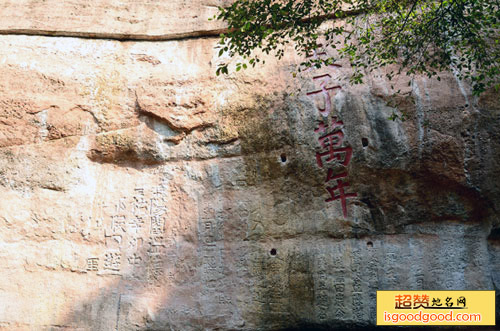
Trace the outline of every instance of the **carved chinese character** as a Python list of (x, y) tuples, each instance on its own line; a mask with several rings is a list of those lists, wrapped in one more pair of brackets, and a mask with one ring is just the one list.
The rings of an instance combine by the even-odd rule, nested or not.
[(97, 213), (100, 218), (102, 218), (106, 215), (109, 208), (110, 207), (108, 203), (102, 201), (98, 201), (100, 202), (97, 202)]
[(356, 292), (362, 292), (362, 287), (361, 280), (359, 278), (355, 278), (353, 284), (353, 291)]
[(318, 128), (315, 129), (314, 132), (319, 133), (323, 133), (328, 128), (328, 124), (326, 124), (322, 121), (321, 120), (318, 124)]
[[(316, 60), (321, 60), (321, 58), (327, 56), (328, 54), (324, 50), (318, 49), (314, 49), (311, 53), (306, 54), (306, 58), (313, 58)], [(328, 67), (341, 67), (341, 65), (337, 64), (328, 64)], [(316, 67), (314, 66), (313, 66), (309, 68), (305, 71), (308, 71)], [(318, 45), (318, 48), (323, 47), (322, 43)]]
[(356, 293), (356, 292), (352, 294), (353, 299), (352, 300), (352, 308), (354, 312), (355, 317), (358, 319), (362, 319), (364, 314), (363, 300), (362, 295), (364, 293)]
[(348, 165), (352, 157), (352, 147), (340, 147), (343, 141), (344, 135), (342, 131), (336, 131), (323, 136), (318, 139), (322, 148), (322, 152), (317, 152), (316, 157), (317, 163), (319, 167), (323, 167), (323, 157), (327, 157), (325, 162), (330, 162), (336, 160), (340, 162), (344, 166)]
[(343, 292), (345, 289), (345, 285), (341, 283), (336, 283), (338, 284), (334, 284), (335, 291), (339, 292)]
[(324, 304), (328, 302), (328, 296), (327, 294), (323, 292), (324, 293), (319, 293), (317, 296), (317, 300), (318, 304), (324, 303), (322, 304)]
[[(337, 130), (335, 129), (340, 129), (340, 131), (343, 127), (343, 122), (341, 121), (337, 121), (337, 117), (333, 117), (332, 119), (331, 128), (332, 132), (335, 131)], [(318, 126), (319, 127), (314, 130), (317, 133), (324, 133), (325, 131), (329, 126), (329, 125), (324, 123), (323, 121), (319, 121)]]
[(336, 310), (335, 314), (338, 319), (342, 319), (345, 315), (345, 311), (341, 308), (340, 307)]
[(136, 216), (147, 215), (149, 211), (148, 210), (149, 205), (148, 202), (145, 197), (144, 190), (143, 188), (137, 188), (135, 189), (136, 195), (134, 196), (133, 207), (133, 214)]
[(139, 238), (137, 237), (130, 237), (128, 240), (128, 248), (133, 249), (137, 249), (139, 245)]
[(126, 203), (126, 199), (127, 198), (124, 197), (120, 198), (115, 206), (115, 213), (118, 214), (122, 214), (125, 212), (126, 212), (127, 207)]
[(149, 264), (149, 279), (155, 281), (157, 281), (163, 278), (164, 273), (163, 266), (163, 260), (160, 254), (153, 254), (149, 256), (149, 261), (148, 266)]
[(102, 228), (102, 227), (104, 223), (104, 219), (101, 217), (97, 217), (95, 220), (95, 228)]
[(165, 186), (161, 185), (159, 186), (158, 186), (154, 189), (152, 194), (154, 198), (160, 200), (165, 201), (165, 197), (164, 197), (166, 193), (165, 188)]
[(163, 215), (165, 212), (166, 214), (166, 209), (165, 202), (162, 200), (164, 199), (156, 198), (151, 198), (150, 201), (150, 215), (154, 215), (156, 216)]
[(210, 246), (215, 246), (217, 241), (215, 236), (213, 235), (207, 235), (202, 238), (205, 245)]
[(86, 270), (89, 271), (98, 271), (98, 263), (99, 259), (97, 258), (88, 258), (87, 261), (87, 266)]
[(112, 219), (112, 224), (111, 229), (112, 233), (126, 232), (126, 220), (125, 216), (118, 216), (116, 215), (111, 217)]
[(418, 289), (422, 289), (423, 287), (424, 279), (424, 275), (422, 274), (417, 274), (416, 277), (416, 285)]
[(320, 81), (320, 87), (325, 87), (331, 79), (331, 75), (329, 74), (325, 74), (321, 75), (315, 76), (313, 78), (313, 81)]
[[(336, 200), (340, 200), (343, 212), (344, 217), (347, 218), (347, 210), (346, 199), (349, 198), (357, 197), (357, 193), (345, 193), (344, 188), (351, 185), (347, 182), (343, 182), (342, 178), (346, 177), (348, 173), (343, 173), (338, 175), (334, 176), (329, 180), (327, 176), (327, 181), (335, 179), (337, 183), (337, 185), (333, 187), (326, 187), (327, 190), (330, 194), (330, 198), (326, 199), (325, 202), (328, 202)], [(337, 196), (335, 193), (337, 190), (339, 193)]]
[(161, 246), (165, 247), (164, 238), (164, 236), (162, 235), (152, 235), (151, 238), (151, 243), (150, 241), (151, 246)]
[(132, 256), (128, 257), (128, 260), (129, 264), (134, 265), (139, 265), (141, 263), (142, 259), (137, 253), (134, 253)]
[(217, 260), (215, 256), (205, 255), (204, 258), (205, 262), (208, 267), (208, 268), (212, 269), (216, 269), (217, 267)]
[[(104, 235), (106, 241), (106, 245), (111, 244), (118, 243), (116, 244), (121, 244), (123, 238), (121, 234), (108, 233), (107, 229)], [(109, 238), (109, 242), (108, 240)]]
[[(310, 58), (312, 57), (316, 59), (321, 58), (319, 57), (323, 56), (327, 55), (327, 53), (323, 51), (319, 51), (316, 49), (315, 48), (312, 52), (312, 53), (306, 55), (306, 58)], [(318, 47), (322, 47), (324, 45), (320, 44), (319, 43)]]
[(104, 263), (104, 269), (119, 271), (121, 266), (121, 253), (119, 252), (107, 252), (106, 254), (105, 252)]
[(143, 217), (139, 216), (136, 216), (128, 220), (128, 226), (130, 230), (136, 233), (138, 233), (142, 227), (143, 227), (144, 223)]
[(151, 224), (150, 233), (153, 235), (160, 235), (164, 234), (164, 229), (165, 223), (164, 218), (160, 215), (154, 215), (156, 216), (151, 216)]
[(333, 86), (331, 87), (321, 86), (321, 89), (315, 91), (309, 92), (305, 95), (310, 96), (320, 94), (323, 96), (324, 108), (318, 108), (318, 112), (319, 111), (321, 115), (325, 117), (329, 115), (332, 110), (331, 97), (331, 91), (342, 88), (339, 86)]
[(148, 250), (148, 253), (153, 254), (162, 254), (164, 252), (165, 248), (163, 245), (156, 244), (151, 244)]

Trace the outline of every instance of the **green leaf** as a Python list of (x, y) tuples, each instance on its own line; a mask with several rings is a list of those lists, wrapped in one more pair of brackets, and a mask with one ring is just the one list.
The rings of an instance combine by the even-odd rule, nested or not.
[[(220, 35), (219, 46), (231, 56), (242, 55), (251, 59), (248, 63), (254, 67), (259, 61), (253, 59), (258, 52), (275, 55), (279, 60), (285, 56), (285, 45), (292, 42), (292, 50), (298, 54), (305, 55), (317, 48), (321, 40), (331, 46), (336, 59), (349, 61), (354, 69), (350, 82), (360, 84), (364, 78), (360, 71), (373, 72), (388, 66), (399, 66), (398, 70), (385, 77), (389, 80), (402, 73), (409, 75), (422, 74), (440, 79), (437, 73), (452, 68), (458, 71), (457, 77), (469, 80), (475, 92), (484, 90), (497, 84), (500, 73), (500, 26), (498, 1), (484, 0), (444, 0), (440, 1), (414, 0), (405, 1), (397, 0), (358, 1), (346, 0), (306, 0), (302, 1), (290, 0), (235, 0), (228, 8), (220, 7), (214, 18), (225, 22), (229, 28), (229, 32)], [(331, 13), (344, 18), (346, 23), (321, 31), (322, 17), (331, 18)], [(331, 65), (328, 61), (311, 62), (305, 67)], [(357, 11), (356, 16), (339, 8), (349, 8)]]

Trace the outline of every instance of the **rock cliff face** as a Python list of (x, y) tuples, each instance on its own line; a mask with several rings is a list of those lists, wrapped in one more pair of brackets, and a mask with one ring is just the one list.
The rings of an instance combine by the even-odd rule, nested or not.
[[(300, 60), (291, 56), (280, 63), (270, 57), (264, 67), (216, 78), (216, 32), (223, 27), (206, 21), (224, 1), (127, 1), (103, 0), (81, 1), (4, 1), (0, 3), (0, 262), (0, 328), (11, 330), (41, 329), (118, 330), (268, 330), (305, 327), (363, 326), (375, 324), (376, 289), (499, 289), (500, 280), (500, 100), (495, 90), (474, 99), (467, 86), (447, 73), (440, 82), (423, 78), (398, 78), (396, 84), (412, 93), (409, 99), (391, 95), (390, 83), (373, 74), (364, 86), (346, 86), (347, 65), (312, 71), (294, 79), (291, 73)], [(406, 113), (406, 122), (387, 120), (392, 113)]]

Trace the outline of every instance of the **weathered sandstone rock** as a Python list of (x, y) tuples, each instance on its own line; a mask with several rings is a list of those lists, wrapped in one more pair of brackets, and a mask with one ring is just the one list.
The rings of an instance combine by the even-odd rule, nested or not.
[(20, 0), (4, 0), (0, 5), (0, 10), (2, 17), (0, 24), (0, 31), (8, 31), (12, 33), (20, 33), (24, 32), (57, 35), (70, 34), (76, 36), (131, 38), (178, 38), (183, 36), (212, 34), (224, 26), (219, 22), (207, 20), (217, 14), (217, 6), (226, 6), (231, 0), (212, 0), (190, 1), (175, 0), (165, 1), (108, 0), (70, 1), (46, 0), (42, 1)]

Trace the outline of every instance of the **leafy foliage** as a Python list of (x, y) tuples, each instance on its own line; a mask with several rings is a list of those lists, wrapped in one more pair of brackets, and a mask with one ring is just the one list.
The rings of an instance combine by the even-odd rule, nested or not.
[[(389, 79), (403, 72), (409, 75), (420, 73), (439, 78), (439, 72), (453, 70), (460, 79), (466, 79), (471, 82), (475, 95), (492, 86), (499, 87), (498, 80), (500, 72), (500, 0), (280, 0), (237, 0), (227, 8), (220, 7), (215, 19), (222, 20), (228, 24), (228, 32), (219, 37), (219, 56), (227, 54), (232, 58), (238, 56), (241, 60), (236, 63), (235, 71), (264, 62), (258, 52), (266, 54), (274, 53), (280, 60), (288, 47), (293, 46), (298, 54), (306, 58), (298, 70), (314, 66), (319, 67), (330, 64), (342, 58), (348, 58), (354, 70), (350, 82), (361, 83), (365, 74), (382, 67), (394, 68), (387, 75)], [(307, 56), (312, 51), (322, 47), (333, 47), (333, 57), (321, 59)], [(221, 63), (217, 69), (217, 74), (229, 72), (229, 63)]]

